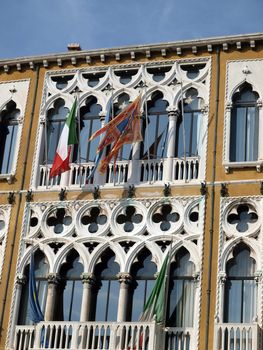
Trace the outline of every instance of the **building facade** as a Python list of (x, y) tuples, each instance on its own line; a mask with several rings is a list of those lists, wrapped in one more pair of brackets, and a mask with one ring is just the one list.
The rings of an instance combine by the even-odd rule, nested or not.
[[(262, 241), (263, 193), (263, 146), (260, 141), (263, 133), (263, 34), (248, 35), (91, 51), (71, 50), (63, 54), (21, 58), (0, 61), (0, 287), (0, 348), (13, 350), (44, 349), (98, 349), (239, 350), (262, 349), (263, 309), (262, 271), (263, 257)], [(99, 138), (89, 142), (90, 135), (104, 125), (109, 107), (114, 116), (141, 94), (141, 128), (143, 141), (122, 147), (115, 166), (110, 163), (105, 174), (92, 173)], [(76, 123), (79, 142), (73, 149), (69, 171), (51, 178), (50, 173), (61, 131), (74, 100), (77, 99)], [(167, 254), (171, 256), (165, 306), (165, 320), (160, 324), (153, 320), (140, 322), (140, 315)], [(29, 308), (29, 265), (32, 252), (35, 259), (35, 274), (40, 304), (45, 320), (37, 324), (31, 322)]]

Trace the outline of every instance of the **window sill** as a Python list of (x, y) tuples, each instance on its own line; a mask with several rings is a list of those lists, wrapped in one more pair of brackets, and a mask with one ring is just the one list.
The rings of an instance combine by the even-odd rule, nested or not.
[(13, 182), (14, 176), (15, 175), (11, 173), (9, 174), (0, 174), (0, 180), (5, 179), (6, 179), (9, 184), (12, 184)]
[(229, 173), (231, 168), (251, 168), (255, 167), (257, 172), (260, 173), (262, 169), (263, 165), (263, 161), (261, 159), (260, 161), (256, 161), (240, 162), (229, 162), (223, 163), (224, 168), (226, 173)]

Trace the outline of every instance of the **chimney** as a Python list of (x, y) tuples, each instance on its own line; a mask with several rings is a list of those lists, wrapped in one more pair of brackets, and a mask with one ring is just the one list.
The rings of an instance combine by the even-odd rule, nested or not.
[(67, 45), (68, 51), (81, 51), (81, 48), (79, 43), (70, 43)]

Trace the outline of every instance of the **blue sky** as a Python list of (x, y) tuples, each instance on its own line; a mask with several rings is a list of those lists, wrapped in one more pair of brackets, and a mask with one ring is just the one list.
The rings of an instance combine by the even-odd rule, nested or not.
[(6, 58), (64, 52), (67, 51), (67, 44), (71, 42), (79, 42), (84, 50), (92, 49), (182, 40), (197, 39), (218, 36), (263, 32), (263, 0), (183, 0), (56, 0), (1, 0), (0, 43), (0, 59)]

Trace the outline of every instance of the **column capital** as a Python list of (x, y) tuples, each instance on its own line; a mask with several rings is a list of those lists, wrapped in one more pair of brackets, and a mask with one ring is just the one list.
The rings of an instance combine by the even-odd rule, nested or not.
[(180, 111), (177, 109), (168, 109), (167, 112), (168, 112), (168, 116), (169, 118), (174, 117), (178, 118), (180, 114)]
[(224, 285), (226, 281), (226, 276), (227, 278), (226, 273), (219, 273), (219, 281), (220, 285)]
[(96, 282), (96, 278), (94, 274), (92, 273), (82, 273), (81, 275), (81, 279), (83, 284), (94, 285)]
[(126, 285), (130, 284), (132, 280), (132, 276), (129, 273), (125, 272), (122, 272), (118, 273), (117, 277), (120, 283), (120, 284), (124, 284)]
[(25, 285), (27, 281), (27, 279), (25, 275), (17, 275), (16, 280), (16, 284), (19, 285)]
[(54, 273), (50, 273), (49, 275), (48, 273), (47, 280), (49, 285), (58, 285), (60, 283), (61, 279), (61, 278), (58, 274)]

